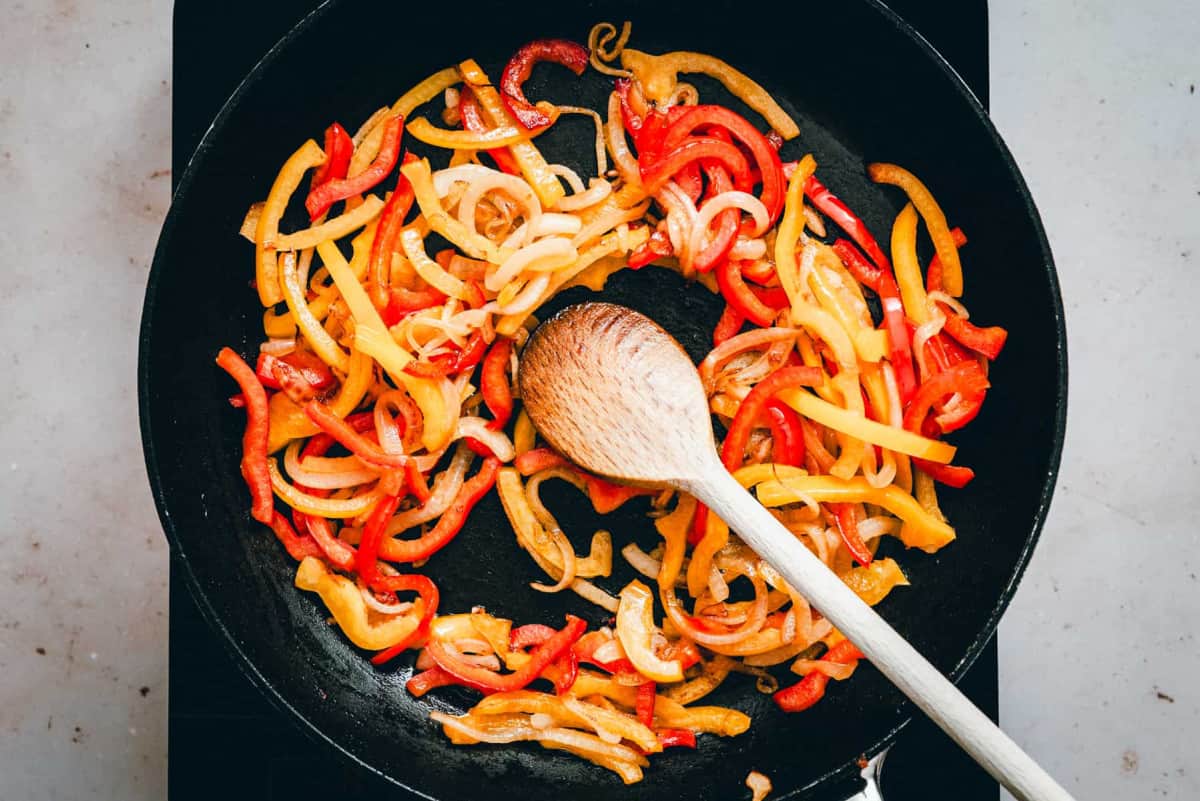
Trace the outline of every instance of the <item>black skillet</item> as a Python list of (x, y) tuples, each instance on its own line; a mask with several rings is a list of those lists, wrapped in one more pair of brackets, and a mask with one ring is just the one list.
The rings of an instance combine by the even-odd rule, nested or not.
[[(942, 670), (958, 678), (986, 643), (1015, 588), (1048, 508), (1063, 437), (1066, 382), (1065, 334), (1056, 277), (1037, 213), (1013, 161), (974, 98), (935, 53), (891, 12), (871, 2), (828, 4), (766, 15), (736, 4), (562, 4), (540, 8), (483, 3), (382, 5), (347, 0), (324, 7), (291, 32), (251, 74), (221, 113), (184, 174), (156, 254), (147, 292), (141, 339), (139, 394), (147, 466), (163, 524), (202, 612), (227, 639), (255, 683), (314, 735), (391, 780), (432, 798), (727, 798), (745, 792), (740, 783), (751, 768), (770, 774), (778, 795), (828, 796), (856, 773), (855, 759), (881, 751), (911, 714), (898, 692), (867, 666), (810, 712), (784, 717), (746, 681), (728, 681), (711, 700), (746, 710), (756, 721), (749, 732), (734, 739), (701, 738), (701, 748), (659, 756), (640, 785), (626, 788), (604, 770), (533, 746), (454, 748), (426, 718), (430, 707), (461, 711), (472, 695), (450, 688), (420, 702), (401, 689), (410, 668), (380, 674), (326, 622), (323, 609), (290, 586), (294, 567), (266, 531), (248, 519), (246, 493), (237, 471), (242, 417), (224, 402), (233, 387), (210, 361), (222, 344), (250, 354), (261, 337), (260, 310), (248, 285), (252, 263), (248, 244), (234, 234), (247, 204), (264, 196), (277, 167), (304, 137), (315, 136), (335, 117), (350, 127), (431, 71), (470, 55), (494, 75), (513, 49), (527, 39), (547, 36), (584, 37), (592, 22), (632, 18), (635, 46), (645, 50), (696, 49), (723, 57), (762, 81), (800, 123), (802, 136), (783, 150), (786, 159), (811, 150), (825, 182), (859, 211), (882, 241), (901, 202), (897, 192), (873, 187), (862, 174), (865, 160), (898, 161), (920, 174), (972, 240), (965, 251), (968, 301), (975, 319), (1007, 325), (1010, 343), (992, 373), (994, 387), (979, 419), (957, 439), (961, 459), (980, 476), (965, 491), (943, 493), (944, 508), (959, 531), (959, 541), (933, 557), (892, 546), (914, 585), (883, 604), (882, 613)], [(498, 503), (489, 497), (460, 536), (426, 568), (443, 589), (444, 610), (465, 610), (478, 603), (516, 621), (557, 623), (568, 610), (599, 623), (606, 615), (572, 598), (542, 596), (525, 588), (538, 571), (515, 543)], [(658, 269), (614, 276), (603, 298), (647, 312), (677, 336), (697, 360), (705, 351), (721, 305), (705, 291)], [(550, 502), (579, 544), (600, 525), (649, 545), (654, 540), (641, 506), (633, 505), (601, 520), (566, 490)], [(592, 72), (577, 80), (554, 67), (539, 68), (527, 88), (532, 97), (599, 107), (609, 83)], [(582, 123), (547, 135), (543, 146), (552, 157), (589, 171), (592, 139)], [(577, 289), (554, 302), (553, 310), (591, 294)], [(607, 588), (618, 590), (630, 574), (618, 567)]]

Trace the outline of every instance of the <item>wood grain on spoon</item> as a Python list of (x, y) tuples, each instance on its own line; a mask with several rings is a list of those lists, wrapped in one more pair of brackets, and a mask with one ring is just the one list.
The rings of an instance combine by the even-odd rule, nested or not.
[(1072, 797), (851, 590), (727, 473), (717, 457), (706, 397), (694, 365), (680, 345), (651, 319), (626, 308), (604, 303), (588, 303), (567, 308), (543, 324), (532, 336), (522, 355), (518, 379), (523, 402), (534, 425), (550, 445), (582, 467), (615, 480), (641, 485), (670, 485), (692, 494), (715, 511), (735, 532), (867, 655), (874, 664), (1017, 798), (1041, 801), (1069, 801)]

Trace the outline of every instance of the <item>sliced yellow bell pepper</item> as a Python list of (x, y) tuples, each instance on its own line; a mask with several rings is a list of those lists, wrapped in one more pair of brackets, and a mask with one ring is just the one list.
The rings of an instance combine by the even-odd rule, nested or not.
[(435, 289), (448, 296), (464, 300), (468, 295), (464, 282), (451, 274), (427, 255), (422, 237), (418, 231), (410, 228), (403, 229), (400, 236), (402, 248), (412, 267), (423, 280)]
[(319, 243), (326, 240), (336, 240), (346, 236), (371, 222), (383, 209), (384, 201), (376, 195), (368, 195), (363, 202), (353, 209), (321, 224), (280, 236), (276, 240), (276, 250), (301, 250), (314, 247)]
[(655, 520), (655, 528), (664, 539), (665, 543), (658, 578), (659, 590), (672, 588), (681, 571), (687, 544), (687, 535), (692, 525), (697, 503), (693, 497), (681, 494), (674, 510), (668, 514)]
[(276, 255), (277, 247), (278, 226), (290, 199), (297, 189), (307, 171), (325, 162), (326, 156), (318, 144), (310, 139), (292, 154), (284, 164), (273, 183), (258, 219), (255, 235), (256, 288), (263, 306), (273, 306), (284, 299), (279, 285)]
[(588, 703), (585, 715), (570, 708), (563, 698), (543, 692), (524, 690), (494, 693), (482, 700), (471, 709), (471, 713), (487, 715), (520, 713), (525, 714), (546, 714), (558, 724), (574, 728), (591, 728), (594, 723), (604, 730), (619, 735), (622, 739), (631, 741), (647, 752), (661, 752), (662, 747), (653, 731), (631, 716)]
[[(272, 454), (286, 445), (290, 440), (314, 435), (320, 430), (311, 420), (300, 406), (296, 405), (284, 392), (272, 394), (269, 404), (269, 436), (268, 449)], [(343, 418), (350, 414), (360, 403), (375, 379), (372, 357), (352, 349), (349, 360), (349, 369), (336, 396), (329, 405), (334, 414)]]
[(536, 431), (526, 411), (522, 408), (514, 425), (513, 440), (515, 453), (517, 457), (533, 449), (536, 441)]
[(882, 507), (903, 520), (900, 537), (906, 546), (920, 548), (929, 552), (935, 551), (955, 538), (954, 529), (925, 511), (913, 497), (893, 485), (875, 489), (862, 477), (845, 480), (830, 476), (808, 476), (764, 482), (757, 487), (758, 501), (768, 508), (796, 502), (797, 492), (818, 502), (849, 503), (867, 503)]
[(501, 258), (498, 249), (490, 240), (470, 230), (461, 222), (448, 214), (442, 206), (434, 187), (430, 165), (426, 158), (402, 165), (401, 170), (412, 186), (415, 198), (430, 229), (438, 233), (472, 257), (500, 264)]
[(279, 266), (280, 280), (287, 306), (297, 326), (318, 357), (328, 365), (343, 372), (348, 370), (349, 356), (334, 340), (311, 311), (307, 302), (304, 288), (300, 285), (294, 253), (285, 253), (282, 262)]
[(451, 440), (460, 410), (448, 408), (445, 394), (436, 380), (409, 375), (403, 369), (412, 359), (411, 354), (401, 348), (391, 336), (371, 301), (334, 243), (327, 241), (318, 245), (317, 250), (348, 306), (355, 321), (355, 347), (376, 360), (399, 386), (403, 386), (420, 408), (423, 416), (422, 443), (429, 452), (441, 451)]
[(918, 215), (912, 204), (908, 202), (893, 223), (891, 238), (891, 246), (894, 271), (906, 315), (918, 326), (930, 321), (931, 317), (928, 309), (925, 288), (918, 259), (916, 242)]
[(373, 651), (386, 649), (409, 637), (418, 627), (422, 613), (423, 603), (419, 598), (408, 614), (390, 617), (381, 616), (368, 609), (359, 589), (353, 581), (330, 571), (318, 558), (304, 557), (297, 570), (294, 583), (301, 590), (316, 592), (348, 639), (360, 648)]
[(653, 646), (653, 637), (657, 630), (653, 620), (654, 596), (642, 582), (636, 580), (629, 583), (620, 593), (620, 601), (616, 617), (616, 634), (629, 660), (639, 672), (648, 679), (661, 683), (682, 682), (683, 674), (680, 659), (665, 660), (658, 657)]
[(874, 559), (869, 566), (859, 566), (840, 574), (839, 578), (867, 604), (873, 606), (882, 601), (895, 586), (909, 586), (909, 582), (893, 558)]
[(451, 130), (434, 127), (424, 116), (411, 121), (407, 126), (408, 132), (415, 138), (427, 144), (451, 150), (468, 149), (480, 150), (509, 146), (530, 140), (532, 132), (514, 125), (508, 125), (494, 128), (482, 133), (477, 133), (467, 130)]
[(733, 94), (765, 118), (768, 124), (787, 141), (799, 135), (798, 126), (763, 87), (729, 64), (710, 55), (687, 51), (678, 51), (655, 55), (625, 47), (621, 54), (621, 64), (637, 78), (647, 98), (662, 106), (666, 104), (676, 88), (678, 73), (701, 73), (719, 81)]
[(923, 219), (942, 265), (943, 288), (950, 296), (959, 297), (963, 292), (963, 276), (960, 258), (944, 213), (926, 186), (912, 173), (894, 164), (875, 163), (868, 165), (868, 175), (875, 182), (895, 185), (903, 189)]

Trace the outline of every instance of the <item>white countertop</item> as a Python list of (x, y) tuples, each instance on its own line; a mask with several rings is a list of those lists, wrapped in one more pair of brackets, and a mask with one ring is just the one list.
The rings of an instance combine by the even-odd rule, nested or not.
[[(1200, 7), (1192, 2), (996, 2), (991, 11), (992, 114), (1032, 186), (1054, 248), (1068, 314), (1071, 389), (1067, 443), (1054, 507), (1029, 571), (1000, 628), (1001, 724), (1080, 799), (1200, 798), (1200, 693), (1198, 517), (1200, 513), (1200, 343), (1193, 318), (1200, 293)], [(135, 389), (136, 335), (149, 260), (169, 199), (170, 5), (148, 0), (8, 0), (0, 33), (0, 323), (5, 389), (0, 404), (0, 799), (162, 799), (166, 789), (166, 548), (146, 485), (137, 424)]]

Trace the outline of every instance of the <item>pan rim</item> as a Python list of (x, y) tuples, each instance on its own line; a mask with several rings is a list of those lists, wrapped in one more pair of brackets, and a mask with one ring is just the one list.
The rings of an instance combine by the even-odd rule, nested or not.
[[(159, 520), (170, 548), (172, 566), (181, 568), (185, 583), (205, 621), (217, 632), (239, 668), (275, 707), (293, 720), (300, 730), (342, 757), (418, 797), (437, 800), (397, 777), (384, 772), (346, 748), (284, 697), (239, 645), (212, 604), (193, 569), (177, 531), (161, 476), (150, 412), (151, 398), (149, 351), (159, 281), (167, 269), (167, 253), (189, 189), (205, 165), (206, 156), (241, 100), (260, 80), (281, 53), (344, 0), (324, 0), (281, 37), (246, 74), (221, 107), (190, 157), (176, 188), (157, 243), (147, 282), (138, 337), (138, 410), (145, 465)], [(916, 30), (880, 0), (860, 0), (868, 8), (881, 16), (884, 23), (909, 38), (949, 81), (951, 87), (966, 103), (1016, 188), (1040, 250), (1054, 318), (1056, 372), (1055, 409), (1048, 461), (1031, 526), (1010, 576), (980, 631), (947, 676), (956, 683), (969, 670), (992, 637), (1022, 578), (1045, 525), (1055, 488), (1065, 439), (1068, 387), (1067, 339), (1064, 306), (1054, 261), (1043, 223), (1017, 163), (976, 95), (940, 53)], [(779, 798), (795, 798), (820, 786), (848, 780), (857, 775), (857, 767), (851, 762), (834, 768)], [(890, 746), (917, 711), (911, 702), (905, 700), (898, 709), (902, 720), (861, 752), (869, 758)]]

